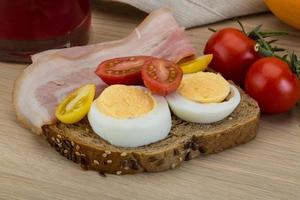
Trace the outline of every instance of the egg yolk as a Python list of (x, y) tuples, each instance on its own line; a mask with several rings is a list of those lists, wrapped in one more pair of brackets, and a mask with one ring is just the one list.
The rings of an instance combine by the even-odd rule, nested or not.
[(197, 72), (199, 73), (189, 74), (184, 76), (181, 83), (180, 87), (178, 89), (179, 94), (190, 100), (201, 103), (218, 103), (224, 101), (229, 94), (230, 92), (230, 84), (219, 74), (217, 74), (209, 72)]
[(154, 99), (150, 93), (140, 88), (134, 86), (118, 85), (113, 85), (106, 88), (97, 99), (96, 102), (97, 109), (104, 114), (110, 116), (114, 118), (122, 119), (131, 118), (136, 118), (141, 116), (149, 112), (154, 108), (156, 103)]

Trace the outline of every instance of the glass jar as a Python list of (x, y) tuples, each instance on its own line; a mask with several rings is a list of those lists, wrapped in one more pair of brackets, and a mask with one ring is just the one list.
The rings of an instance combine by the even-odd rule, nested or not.
[(87, 43), (89, 34), (89, 29), (91, 22), (91, 13), (89, 0), (0, 0), (0, 60), (7, 61), (26, 62), (30, 62), (30, 55), (47, 49), (68, 47), (72, 46), (83, 45)]

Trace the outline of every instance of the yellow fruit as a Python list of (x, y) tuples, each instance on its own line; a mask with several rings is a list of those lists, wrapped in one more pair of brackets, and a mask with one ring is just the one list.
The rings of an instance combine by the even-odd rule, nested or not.
[(85, 117), (89, 110), (94, 98), (96, 88), (94, 84), (88, 84), (86, 85), (81, 87), (67, 96), (63, 100), (59, 105), (56, 110), (55, 115), (57, 119), (64, 123), (69, 124), (75, 123), (79, 121)]
[(300, 29), (300, 0), (264, 0), (266, 4), (273, 13), (280, 19), (291, 26), (297, 29)]
[(180, 66), (184, 74), (193, 73), (201, 71), (204, 71), (207, 67), (213, 58), (213, 56), (212, 54), (208, 54), (197, 58), (193, 60), (180, 64)]

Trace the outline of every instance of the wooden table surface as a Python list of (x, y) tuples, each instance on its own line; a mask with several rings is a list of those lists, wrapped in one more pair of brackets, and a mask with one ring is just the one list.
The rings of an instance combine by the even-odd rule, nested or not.
[[(295, 200), (300, 199), (300, 107), (288, 113), (275, 116), (262, 116), (260, 127), (256, 139), (247, 144), (213, 155), (200, 157), (184, 164), (179, 168), (167, 172), (120, 176), (108, 175), (105, 179), (92, 171), (82, 171), (79, 166), (67, 160), (50, 147), (41, 137), (32, 134), (18, 124), (12, 107), (11, 96), (14, 81), (26, 66), (22, 64), (0, 63), (0, 200), (24, 199), (28, 200), (47, 199), (55, 200), (96, 199), (113, 199), (117, 200), (136, 199), (167, 200), (171, 199), (240, 200), (261, 199), (280, 200)], [(92, 32), (90, 43), (101, 42), (118, 39), (127, 35), (147, 14), (127, 6), (113, 5), (105, 3), (94, 3)], [(247, 29), (252, 28), (258, 24), (264, 24), (266, 29), (280, 29), (289, 31), (290, 35), (282, 39), (278, 44), (289, 49), (294, 49), (300, 56), (300, 32), (292, 29), (282, 23), (270, 14), (262, 14), (248, 17), (242, 19)], [(206, 26), (186, 31), (200, 54), (206, 41), (210, 34)], [(234, 22), (229, 21), (209, 26), (217, 29), (226, 26), (237, 26)]]

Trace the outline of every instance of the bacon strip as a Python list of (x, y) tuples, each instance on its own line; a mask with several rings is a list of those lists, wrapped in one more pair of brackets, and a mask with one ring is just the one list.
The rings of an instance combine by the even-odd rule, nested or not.
[(116, 57), (139, 55), (149, 55), (164, 58), (172, 61), (177, 62), (186, 57), (195, 56), (196, 52), (191, 43), (185, 36), (184, 29), (179, 26), (168, 9), (161, 9), (151, 13), (129, 36), (121, 40), (85, 46), (59, 50), (50, 50), (32, 56), (33, 63), (22, 73), (15, 83), (13, 99), (16, 113), (20, 122), (37, 134), (41, 134), (43, 125), (55, 123), (54, 110), (60, 100), (70, 92), (83, 84), (92, 83), (96, 84), (98, 93), (100, 93), (106, 86), (94, 73), (97, 66), (102, 61)]

